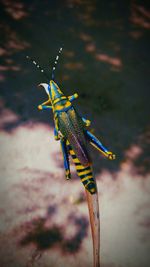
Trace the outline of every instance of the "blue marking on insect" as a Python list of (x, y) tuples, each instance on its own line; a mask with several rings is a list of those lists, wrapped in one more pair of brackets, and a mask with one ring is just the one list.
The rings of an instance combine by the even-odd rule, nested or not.
[(48, 85), (48, 91), (50, 95), (51, 89), (49, 83)]

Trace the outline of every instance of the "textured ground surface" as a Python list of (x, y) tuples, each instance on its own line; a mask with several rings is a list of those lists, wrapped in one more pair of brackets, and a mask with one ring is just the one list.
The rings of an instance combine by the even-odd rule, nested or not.
[(148, 150), (150, 139), (149, 110), (149, 46), (150, 14), (146, 1), (128, 1), (122, 6), (119, 1), (84, 1), (76, 0), (56, 1), (32, 1), (32, 4), (27, 1), (12, 1), (6, 0), (0, 2), (0, 22), (1, 42), (0, 53), (1, 57), (0, 78), (1, 99), (0, 134), (1, 157), (0, 164), (0, 267), (20, 267), (33, 265), (43, 267), (59, 266), (64, 267), (92, 267), (92, 246), (87, 207), (84, 196), (84, 189), (72, 167), (72, 181), (65, 181), (59, 143), (54, 141), (52, 116), (47, 112), (39, 112), (36, 106), (46, 99), (44, 91), (37, 89), (36, 84), (47, 81), (38, 73), (30, 63), (26, 62), (25, 55), (32, 55), (50, 72), (57, 51), (60, 45), (64, 44), (64, 52), (60, 60), (57, 72), (57, 79), (66, 95), (70, 95), (77, 91), (80, 97), (76, 102), (76, 106), (83, 115), (93, 121), (92, 127), (100, 140), (118, 155), (115, 162), (107, 161), (95, 151), (91, 150), (96, 178), (98, 183), (101, 214), (101, 259), (102, 267), (148, 267), (150, 260), (150, 161)]

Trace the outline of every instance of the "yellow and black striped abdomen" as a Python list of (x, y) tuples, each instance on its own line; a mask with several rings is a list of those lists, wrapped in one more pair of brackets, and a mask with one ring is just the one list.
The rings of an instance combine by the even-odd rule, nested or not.
[(90, 164), (87, 166), (83, 166), (80, 162), (78, 158), (76, 156), (71, 146), (68, 141), (68, 146), (69, 152), (72, 157), (74, 163), (77, 171), (77, 173), (86, 189), (92, 194), (96, 193), (96, 185), (95, 181), (93, 177), (92, 169), (90, 165)]

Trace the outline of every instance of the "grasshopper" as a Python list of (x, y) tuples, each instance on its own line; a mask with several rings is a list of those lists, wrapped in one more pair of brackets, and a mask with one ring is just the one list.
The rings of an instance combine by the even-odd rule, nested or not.
[[(115, 159), (115, 155), (105, 147), (102, 144), (88, 129), (91, 123), (90, 120), (86, 119), (79, 114), (75, 108), (72, 103), (79, 95), (76, 93), (70, 96), (65, 96), (57, 84), (54, 80), (54, 76), (55, 66), (57, 63), (60, 55), (56, 56), (55, 64), (52, 70), (52, 78), (47, 85), (47, 83), (40, 83), (39, 86), (42, 86), (45, 90), (48, 96), (48, 100), (38, 106), (39, 110), (47, 109), (51, 109), (53, 113), (54, 117), (54, 134), (55, 140), (60, 141), (64, 164), (66, 180), (71, 178), (69, 156), (71, 156), (76, 169), (77, 173), (81, 180), (86, 190), (88, 190), (91, 194), (95, 194), (97, 191), (96, 182), (93, 175), (91, 159), (89, 154), (88, 147), (88, 142), (93, 146), (99, 151), (107, 158), (111, 160)], [(42, 68), (34, 61), (31, 61), (43, 72), (44, 72)], [(59, 48), (59, 54), (60, 54), (63, 48)]]

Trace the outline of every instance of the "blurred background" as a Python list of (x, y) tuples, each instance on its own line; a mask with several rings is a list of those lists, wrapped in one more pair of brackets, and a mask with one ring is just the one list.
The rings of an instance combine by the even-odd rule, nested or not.
[(74, 103), (80, 114), (92, 121), (91, 129), (106, 147), (117, 155), (116, 161), (108, 161), (95, 150), (91, 149), (95, 176), (98, 184), (101, 215), (101, 267), (145, 267), (150, 265), (150, 158), (149, 154), (150, 134), (149, 114), (150, 56), (149, 50), (150, 46), (150, 18), (149, 1), (138, 1), (134, 0), (124, 1), (115, 0), (105, 1), (88, 0), (40, 1), (22, 1), (0, 0), (0, 54), (1, 58), (0, 71), (0, 144), (1, 148), (0, 171), (0, 267), (46, 266), (67, 267), (92, 267), (92, 244), (88, 213), (83, 186), (78, 178), (72, 164), (72, 181), (65, 181), (63, 163), (59, 143), (54, 140), (53, 131), (54, 126), (52, 113), (48, 111), (38, 111), (37, 106), (47, 99), (44, 90), (37, 88), (38, 83), (47, 81), (34, 65), (26, 60), (26, 55), (33, 57), (45, 70), (50, 78), (53, 64), (59, 49), (63, 45), (63, 52), (57, 67), (55, 77), (57, 82), (64, 94), (70, 95), (76, 92), (80, 95)]

